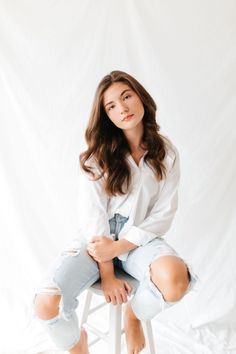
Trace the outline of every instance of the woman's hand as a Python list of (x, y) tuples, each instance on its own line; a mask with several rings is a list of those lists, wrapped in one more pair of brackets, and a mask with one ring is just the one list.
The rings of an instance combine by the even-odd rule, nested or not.
[(113, 276), (114, 277), (105, 278), (101, 280), (101, 286), (106, 300), (109, 304), (111, 302), (113, 305), (125, 303), (127, 302), (127, 296), (131, 296), (132, 289), (130, 285), (125, 281), (121, 279), (119, 279)]
[(109, 238), (105, 236), (94, 236), (88, 244), (87, 249), (88, 252), (90, 256), (92, 256), (95, 261), (100, 262), (106, 262), (111, 260), (117, 256), (116, 242)]

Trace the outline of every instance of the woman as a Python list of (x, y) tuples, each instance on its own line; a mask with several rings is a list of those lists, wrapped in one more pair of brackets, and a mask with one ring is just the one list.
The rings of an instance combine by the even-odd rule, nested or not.
[(170, 227), (177, 209), (178, 189), (180, 175), (178, 151), (168, 138), (159, 133), (160, 127), (155, 121), (156, 104), (150, 95), (136, 79), (123, 71), (113, 71), (102, 79), (97, 88), (86, 133), (87, 149), (80, 155), (79, 198), (79, 234), (59, 256), (50, 269), (35, 297), (35, 313), (45, 325), (56, 345), (72, 354), (88, 354), (87, 335), (83, 328), (79, 330), (75, 309), (78, 305), (77, 296), (101, 277), (102, 286), (106, 300), (115, 304), (126, 303), (132, 290), (128, 283), (115, 277), (114, 268), (120, 267), (140, 281), (140, 285), (126, 307), (124, 322), (128, 354), (139, 353), (146, 345), (140, 320), (150, 319), (169, 306), (178, 302), (193, 286), (197, 279), (190, 267), (163, 238)]

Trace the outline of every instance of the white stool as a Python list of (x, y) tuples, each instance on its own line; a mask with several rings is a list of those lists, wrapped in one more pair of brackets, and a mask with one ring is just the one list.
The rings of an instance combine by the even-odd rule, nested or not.
[[(122, 305), (118, 305), (108, 304), (106, 301), (93, 308), (90, 308), (93, 294), (104, 296), (103, 292), (101, 288), (101, 284), (100, 280), (95, 283), (88, 289), (81, 317), (81, 325), (86, 324), (85, 328), (97, 336), (97, 338), (90, 343), (89, 342), (89, 346), (93, 345), (98, 341), (102, 339), (108, 342), (108, 354), (121, 354), (121, 336), (124, 332), (124, 329), (121, 328)], [(87, 322), (88, 316), (98, 310), (105, 305), (109, 305), (109, 330), (105, 333), (96, 328)], [(155, 354), (155, 350), (152, 330), (151, 321), (149, 320), (147, 321), (142, 321), (144, 331), (146, 340), (146, 353)], [(118, 278), (126, 280), (132, 288), (132, 293), (134, 293), (140, 283), (137, 280), (126, 273), (120, 269), (116, 269), (115, 272)]]

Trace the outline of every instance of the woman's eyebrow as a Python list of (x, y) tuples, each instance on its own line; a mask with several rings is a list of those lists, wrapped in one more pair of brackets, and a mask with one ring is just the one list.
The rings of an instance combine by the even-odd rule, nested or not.
[[(123, 91), (120, 95), (120, 97), (127, 91), (131, 91), (131, 89), (127, 89)], [(114, 102), (112, 101), (111, 101), (105, 104), (107, 105), (103, 106), (105, 107), (109, 104)]]

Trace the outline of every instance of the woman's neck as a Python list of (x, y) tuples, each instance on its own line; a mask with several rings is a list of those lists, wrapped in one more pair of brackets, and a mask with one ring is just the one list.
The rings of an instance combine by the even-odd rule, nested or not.
[(129, 145), (132, 153), (136, 153), (145, 150), (143, 149), (142, 149), (141, 145), (143, 134), (143, 124), (139, 124), (139, 125), (134, 128), (135, 129), (125, 130), (123, 131), (125, 135)]

